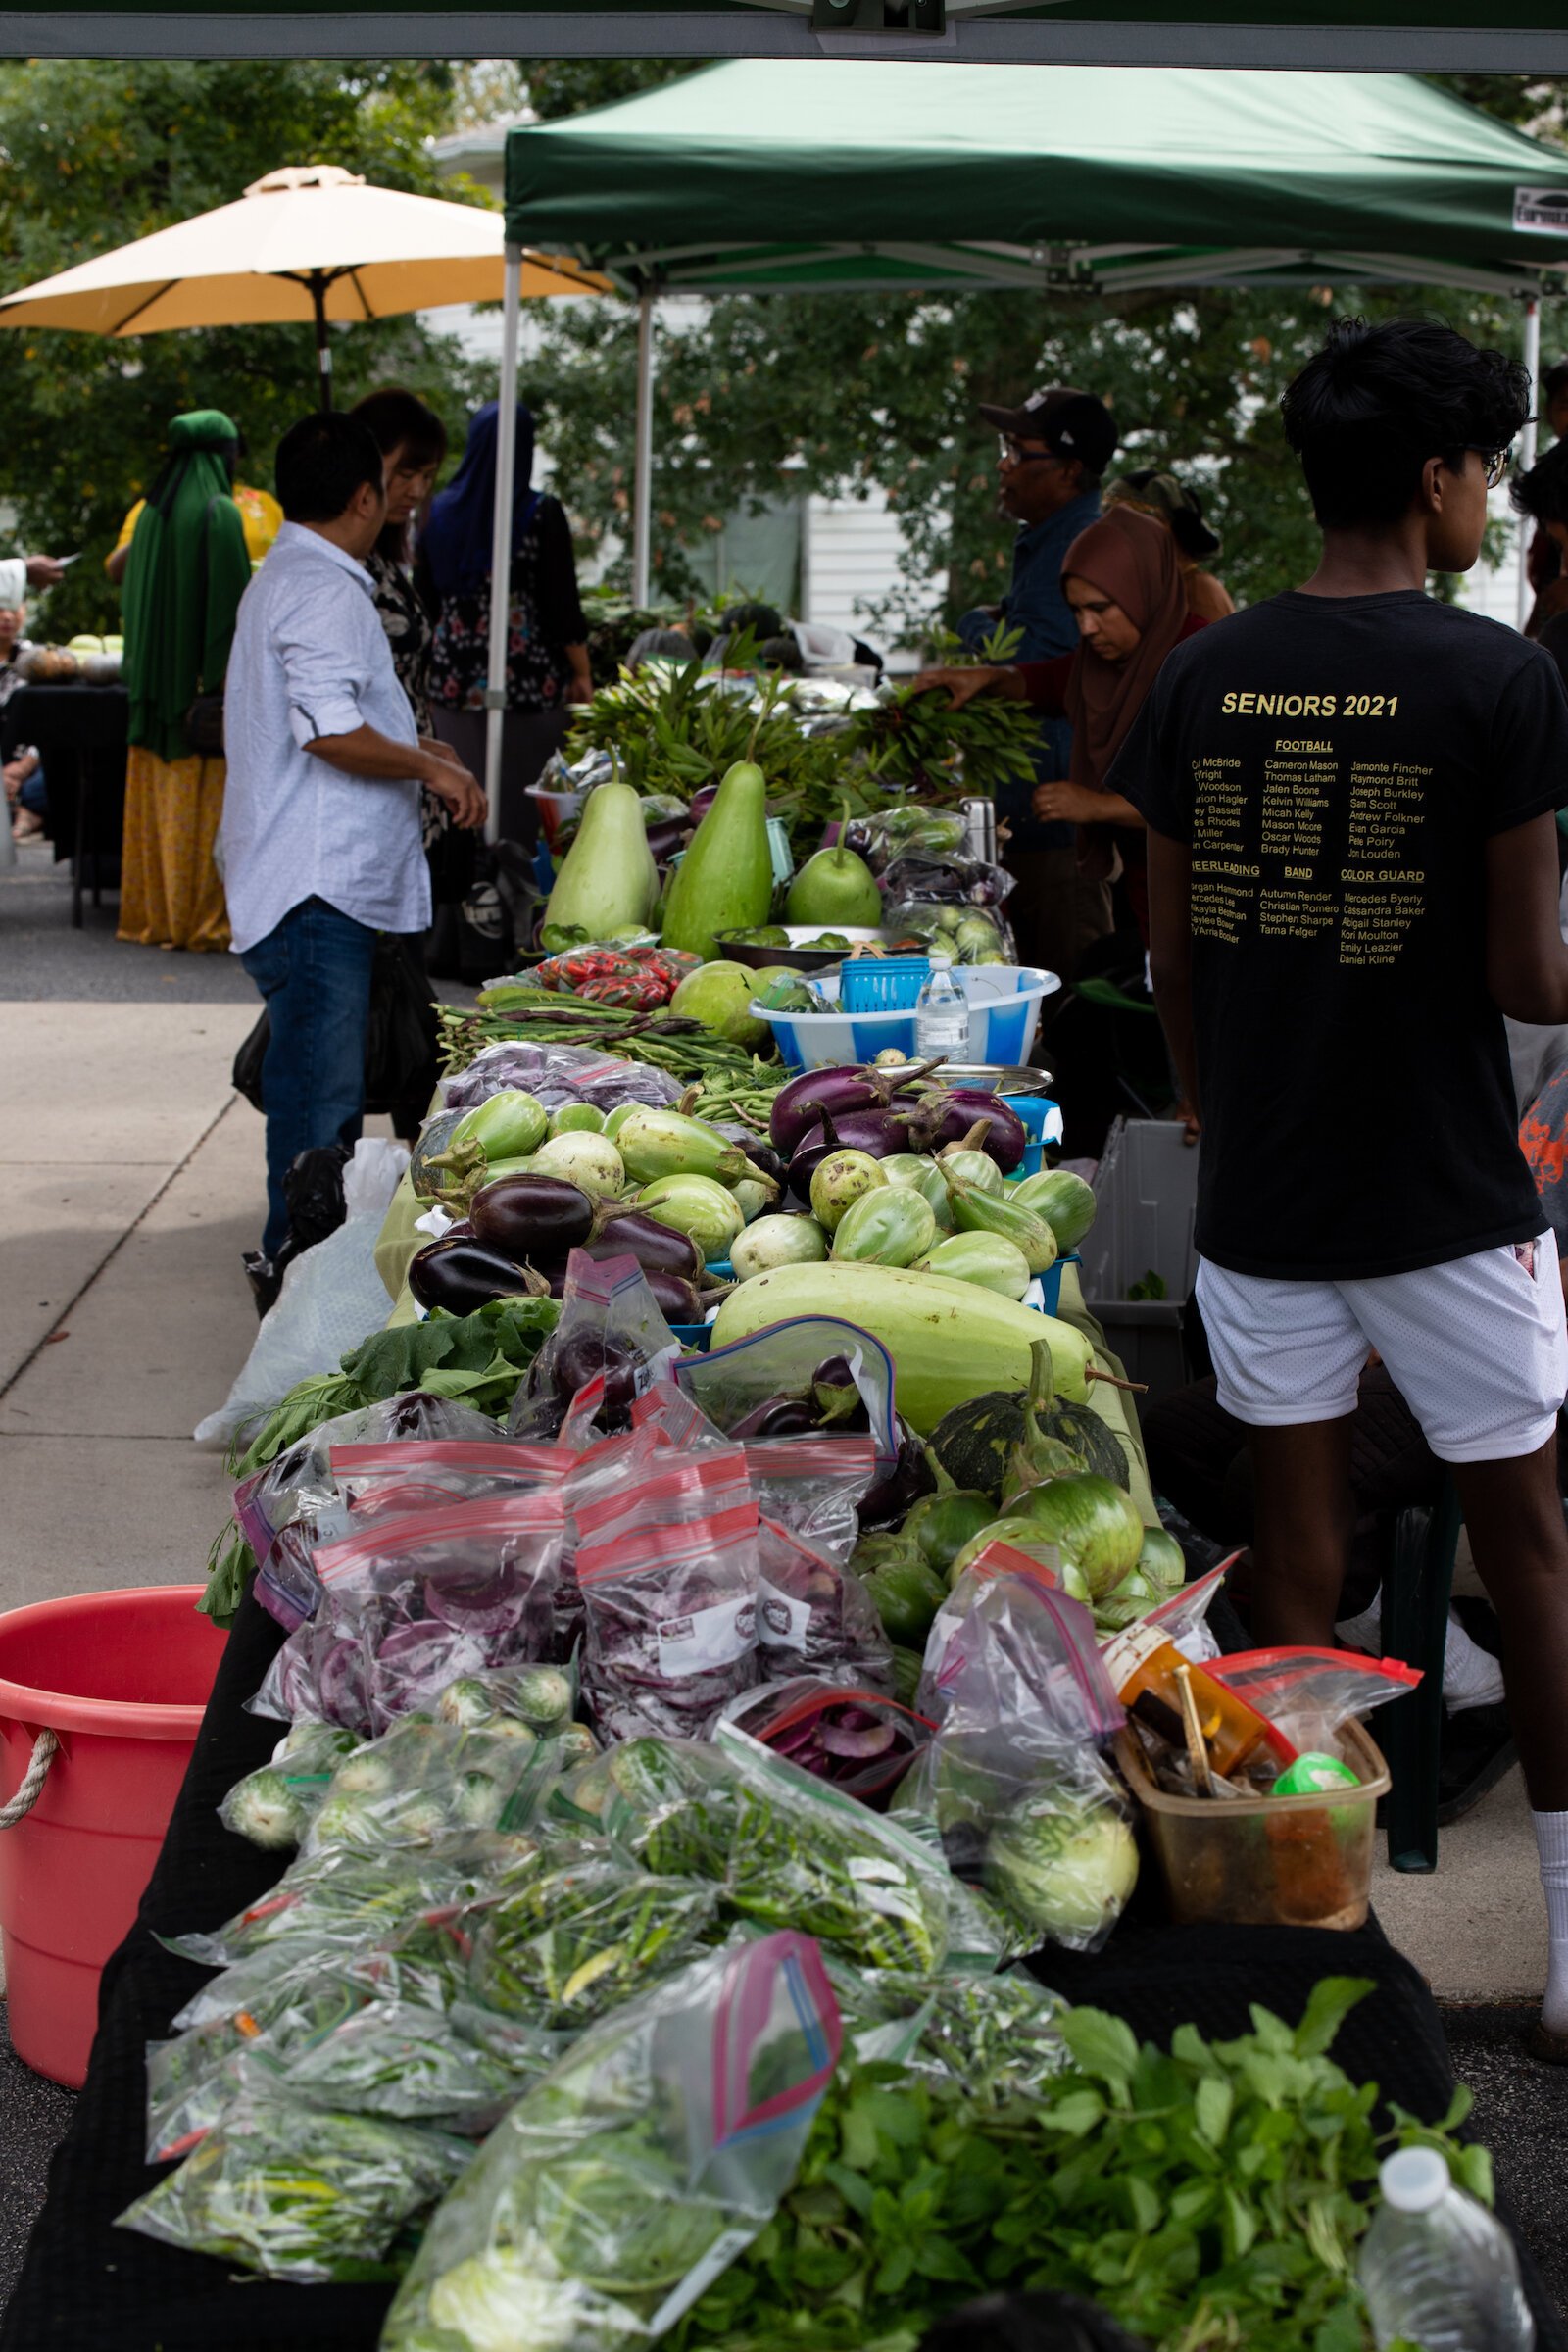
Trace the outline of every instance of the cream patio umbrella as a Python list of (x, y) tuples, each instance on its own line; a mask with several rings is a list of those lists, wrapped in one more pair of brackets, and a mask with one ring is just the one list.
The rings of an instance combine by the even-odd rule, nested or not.
[[(122, 337), (185, 328), (296, 321), (314, 323), (322, 408), (332, 405), (328, 321), (357, 321), (502, 297), (504, 289), (504, 219), (495, 211), (378, 187), (336, 166), (316, 165), (276, 170), (247, 188), (241, 199), (104, 254), (0, 299), (0, 327), (55, 327)], [(529, 251), (522, 254), (521, 297), (604, 292), (609, 282), (576, 262)]]

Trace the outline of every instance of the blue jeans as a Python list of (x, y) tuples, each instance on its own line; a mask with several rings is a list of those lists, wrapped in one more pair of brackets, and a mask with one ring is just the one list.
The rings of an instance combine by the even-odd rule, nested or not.
[(270, 1014), (270, 1035), (261, 1073), (266, 1111), (269, 1214), (263, 1244), (264, 1254), (274, 1257), (288, 1235), (289, 1219), (281, 1180), (303, 1151), (339, 1141), (349, 1148), (360, 1138), (364, 1100), (364, 1073), (375, 932), (314, 897), (295, 906), (271, 932), (241, 956), (240, 961), (259, 989)]

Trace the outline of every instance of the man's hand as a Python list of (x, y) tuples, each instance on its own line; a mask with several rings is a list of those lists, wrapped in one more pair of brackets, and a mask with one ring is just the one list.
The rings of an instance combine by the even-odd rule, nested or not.
[(38, 588), (47, 588), (56, 584), (64, 577), (66, 566), (59, 559), (35, 554), (25, 560), (25, 575), (28, 585)]
[(448, 746), (434, 744), (427, 747), (432, 755), (424, 780), (431, 791), (450, 808), (456, 825), (462, 829), (480, 829), (486, 823), (487, 802), (484, 791), (470, 772), (459, 762)]
[(1075, 785), (1065, 780), (1054, 780), (1037, 785), (1033, 791), (1031, 805), (1033, 814), (1038, 820), (1087, 824), (1102, 821), (1104, 813), (1104, 797), (1086, 787)]
[(1005, 668), (974, 664), (970, 666), (937, 666), (920, 672), (912, 682), (912, 692), (946, 690), (951, 708), (960, 709), (982, 693), (1001, 691), (1000, 682), (1010, 674)]

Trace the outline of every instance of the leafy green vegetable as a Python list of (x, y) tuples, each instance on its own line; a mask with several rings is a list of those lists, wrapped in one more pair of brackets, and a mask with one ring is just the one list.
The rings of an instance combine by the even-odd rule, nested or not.
[(119, 2218), (118, 2225), (171, 2244), (221, 2257), (273, 2278), (311, 2283), (396, 2277), (388, 2257), (404, 2224), (434, 2203), (457, 2178), (472, 2151), (457, 2139), (354, 2116), (324, 2112), (280, 2095), (244, 2098), (176, 2170)]
[(476, 1996), (492, 2006), (557, 2030), (586, 2024), (684, 1963), (710, 1927), (718, 1907), (718, 1888), (702, 1882), (655, 1878), (633, 1867), (598, 1860), (547, 1873), (488, 1913), (475, 1938), (470, 1982)]
[(969, 794), (993, 796), (1000, 785), (1032, 780), (1039, 729), (1029, 710), (1020, 704), (987, 696), (976, 697), (960, 710), (952, 709), (945, 694), (901, 688), (875, 710), (857, 713), (849, 737), (854, 750), (863, 756), (878, 783), (921, 791), (923, 798), (944, 786)]
[[(794, 2184), (771, 2223), (669, 2335), (669, 2352), (722, 2343), (731, 2352), (834, 2352), (906, 2329), (916, 2336), (937, 2314), (988, 2289), (1065, 2289), (1099, 2300), (1131, 2333), (1165, 2352), (1360, 2352), (1367, 2338), (1352, 2262), (1373, 2208), (1366, 2195), (1389, 2142), (1374, 2131), (1375, 2084), (1356, 2085), (1326, 2054), (1346, 2014), (1371, 1986), (1351, 1979), (1320, 1983), (1295, 2030), (1255, 2005), (1250, 2034), (1210, 2044), (1192, 2027), (1178, 2028), (1169, 2052), (1137, 2041), (1124, 2021), (1090, 2008), (1066, 2012), (1060, 2029), (1075, 2063), (1033, 2086), (1030, 2101), (985, 2111), (955, 2081), (916, 2081), (885, 2062), (844, 2070), (821, 2109)], [(1462, 2090), (1441, 2126), (1429, 2129), (1396, 2110), (1394, 2138), (1441, 2147), (1463, 2186), (1490, 2202), (1490, 2168), (1484, 2151), (1451, 2138), (1470, 2102)]]

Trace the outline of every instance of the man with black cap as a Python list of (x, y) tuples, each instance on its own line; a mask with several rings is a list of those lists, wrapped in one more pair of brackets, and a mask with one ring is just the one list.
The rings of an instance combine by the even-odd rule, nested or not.
[[(969, 612), (959, 620), (958, 634), (973, 652), (999, 623), (1023, 633), (1014, 660), (1034, 662), (1072, 653), (1078, 642), (1079, 628), (1061, 588), (1061, 562), (1069, 545), (1100, 514), (1100, 477), (1114, 452), (1118, 434), (1107, 409), (1094, 394), (1055, 385), (1034, 392), (1018, 409), (981, 403), (978, 414), (1000, 433), (998, 509), (1018, 523), (1009, 589), (1000, 607)], [(998, 794), (998, 814), (1011, 829), (1005, 861), (1020, 885), (1007, 904), (1022, 960), (1070, 976), (1080, 952), (1111, 927), (1108, 886), (1081, 875), (1071, 824), (1036, 821), (1031, 811), (1031, 786), (1013, 784)], [(1072, 732), (1065, 720), (1042, 718), (1036, 779), (1041, 783), (1067, 776)]]

